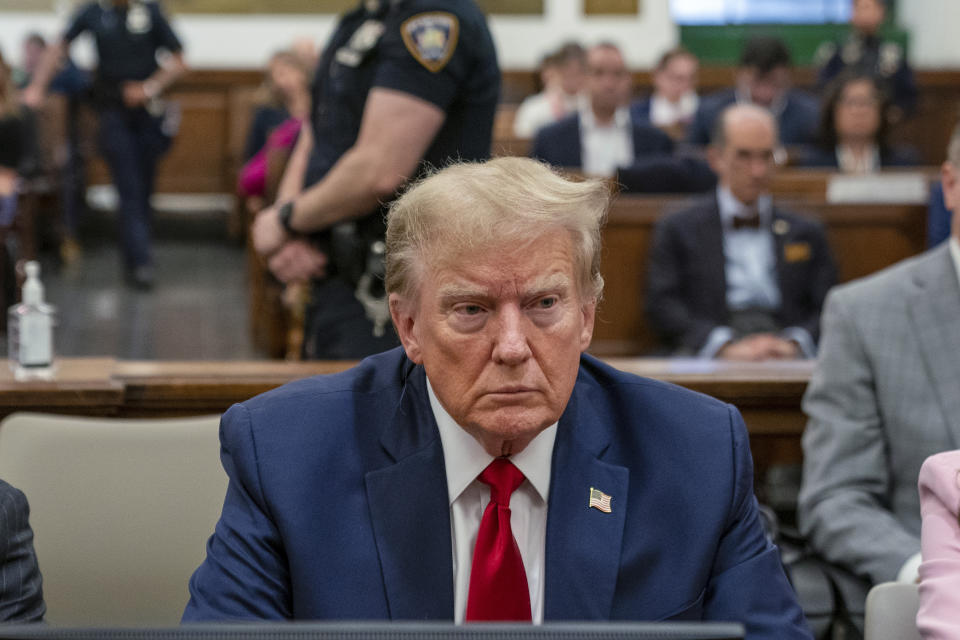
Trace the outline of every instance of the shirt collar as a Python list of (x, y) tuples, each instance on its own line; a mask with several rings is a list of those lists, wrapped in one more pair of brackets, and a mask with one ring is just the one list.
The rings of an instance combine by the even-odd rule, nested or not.
[[(594, 115), (593, 110), (588, 101), (584, 101), (580, 113), (581, 126), (587, 130), (594, 130), (598, 128)], [(625, 129), (630, 127), (630, 119), (629, 108), (625, 106), (620, 106), (615, 112), (612, 126), (619, 129)]]
[(957, 273), (958, 281), (960, 283), (960, 242), (955, 235), (951, 235), (949, 239), (949, 247), (955, 269)]
[[(451, 505), (494, 458), (472, 436), (459, 426), (439, 402), (428, 378), (427, 385), (430, 404), (439, 430), (444, 456), (449, 501)], [(536, 436), (522, 451), (511, 456), (510, 460), (524, 475), (546, 504), (549, 494), (552, 455), (558, 423), (554, 423)]]
[[(737, 199), (732, 193), (729, 188), (722, 184), (717, 186), (717, 197), (720, 216), (724, 226), (728, 226), (732, 224), (732, 220), (735, 216), (743, 215), (748, 211), (749, 207)], [(756, 207), (760, 220), (761, 226), (768, 225), (772, 216), (772, 197), (768, 194), (763, 194), (757, 198)]]

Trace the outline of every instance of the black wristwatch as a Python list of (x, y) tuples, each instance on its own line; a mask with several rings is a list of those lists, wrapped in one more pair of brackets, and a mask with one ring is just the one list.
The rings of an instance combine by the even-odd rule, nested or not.
[(278, 219), (283, 229), (290, 235), (299, 235), (292, 227), (291, 222), (294, 206), (294, 202), (290, 200), (281, 205), (278, 214)]

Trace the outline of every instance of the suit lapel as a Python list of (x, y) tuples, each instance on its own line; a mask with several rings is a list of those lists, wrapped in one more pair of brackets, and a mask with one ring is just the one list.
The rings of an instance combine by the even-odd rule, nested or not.
[(452, 619), (454, 606), (449, 504), (442, 447), (428, 399), (423, 369), (417, 366), (408, 377), (401, 401), (381, 440), (385, 449), (395, 462), (391, 465), (366, 473), (366, 490), (391, 619)]
[(575, 120), (574, 135), (569, 136), (570, 141), (570, 145), (567, 152), (570, 163), (568, 166), (573, 166), (582, 167), (583, 163), (581, 139), (582, 133), (581, 129), (582, 125), (580, 116), (578, 113)]
[(950, 431), (949, 436), (954, 446), (960, 446), (960, 362), (960, 287), (948, 246), (944, 244), (932, 253), (926, 263), (927, 269), (915, 275), (914, 282), (916, 289), (910, 296), (907, 308), (934, 391)]
[(697, 260), (701, 267), (700, 275), (705, 280), (702, 287), (697, 290), (716, 296), (708, 303), (703, 304), (702, 307), (720, 310), (718, 319), (725, 323), (727, 305), (726, 301), (727, 295), (726, 268), (723, 244), (723, 227), (719, 211), (719, 205), (715, 195), (704, 209), (703, 218), (693, 232), (700, 236), (693, 246), (692, 255), (701, 254)]
[[(609, 445), (609, 435), (601, 424), (598, 414), (579, 384), (560, 422), (553, 456), (546, 536), (545, 571), (545, 620), (573, 620), (608, 619), (611, 613), (619, 569), (621, 547), (626, 514), (629, 472), (626, 468), (601, 461), (599, 457)], [(588, 506), (591, 486), (611, 496), (611, 514)]]

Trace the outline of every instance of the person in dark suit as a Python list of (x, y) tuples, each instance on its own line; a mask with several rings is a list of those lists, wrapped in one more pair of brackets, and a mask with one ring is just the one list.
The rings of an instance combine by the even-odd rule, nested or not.
[(669, 136), (647, 123), (635, 121), (631, 116), (628, 105), (631, 88), (631, 77), (620, 51), (614, 44), (604, 43), (589, 48), (587, 55), (586, 105), (580, 111), (538, 131), (532, 144), (530, 155), (554, 166), (581, 169), (585, 174), (608, 177), (614, 175), (618, 167), (629, 166), (639, 158), (671, 154), (674, 146)]
[(886, 116), (898, 122), (915, 111), (918, 92), (913, 71), (907, 59), (906, 51), (901, 44), (883, 37), (881, 30), (886, 18), (886, 0), (852, 0), (851, 30), (844, 40), (822, 43), (814, 55), (818, 68), (818, 85), (821, 91), (841, 73), (853, 71), (869, 73), (878, 79), (893, 99)]
[(768, 109), (775, 115), (778, 125), (780, 142), (786, 145), (800, 145), (815, 142), (819, 111), (817, 99), (806, 93), (791, 87), (791, 55), (785, 44), (777, 38), (757, 37), (747, 42), (743, 50), (736, 74), (736, 86), (710, 95), (703, 98), (688, 132), (687, 142), (697, 145), (705, 145), (709, 143), (715, 120), (731, 104), (754, 104)]
[(837, 274), (822, 225), (774, 206), (769, 190), (777, 144), (775, 120), (767, 110), (751, 105), (737, 105), (729, 107), (719, 118), (709, 152), (710, 162), (720, 179), (715, 195), (684, 211), (665, 216), (656, 224), (648, 268), (646, 313), (667, 347), (681, 354), (744, 360), (814, 356), (821, 305)]
[(796, 163), (800, 166), (838, 169), (846, 173), (872, 173), (886, 168), (918, 166), (920, 156), (915, 149), (908, 146), (890, 144), (887, 135), (891, 125), (889, 118), (889, 98), (880, 82), (873, 75), (860, 72), (850, 72), (837, 77), (829, 87), (822, 103), (818, 145), (801, 154)]
[[(192, 578), (184, 621), (255, 619), (530, 620), (735, 620), (744, 623), (749, 639), (811, 637), (775, 550), (764, 534), (753, 492), (748, 435), (736, 408), (677, 387), (620, 372), (583, 353), (591, 341), (596, 303), (601, 292), (600, 230), (611, 196), (605, 180), (569, 181), (532, 159), (504, 157), (484, 163), (454, 164), (417, 184), (392, 205), (388, 215), (386, 277), (392, 319), (404, 346), (369, 358), (347, 372), (298, 381), (230, 409), (221, 424), (222, 461), (230, 479), (223, 511), (202, 564)], [(490, 556), (493, 524), (501, 555)]]
[(687, 129), (699, 105), (699, 99), (696, 90), (699, 62), (695, 55), (683, 47), (675, 47), (662, 55), (652, 73), (653, 93), (635, 101), (630, 106), (630, 114), (632, 121), (640, 123), (648, 123), (663, 130), (677, 140), (685, 139)]
[(46, 610), (42, 592), (42, 581), (33, 547), (33, 534), (28, 521), (29, 509), (26, 497), (22, 492), (0, 479), (0, 623), (10, 622), (25, 623), (42, 621)]

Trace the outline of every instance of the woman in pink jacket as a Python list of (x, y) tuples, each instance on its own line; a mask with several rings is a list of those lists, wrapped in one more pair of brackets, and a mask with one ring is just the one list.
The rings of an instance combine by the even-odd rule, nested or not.
[(917, 617), (917, 626), (925, 640), (960, 639), (960, 515), (960, 449), (931, 456), (924, 462), (919, 475), (919, 489), (921, 502), (922, 528), (921, 540), (923, 561), (920, 568), (920, 606)]

